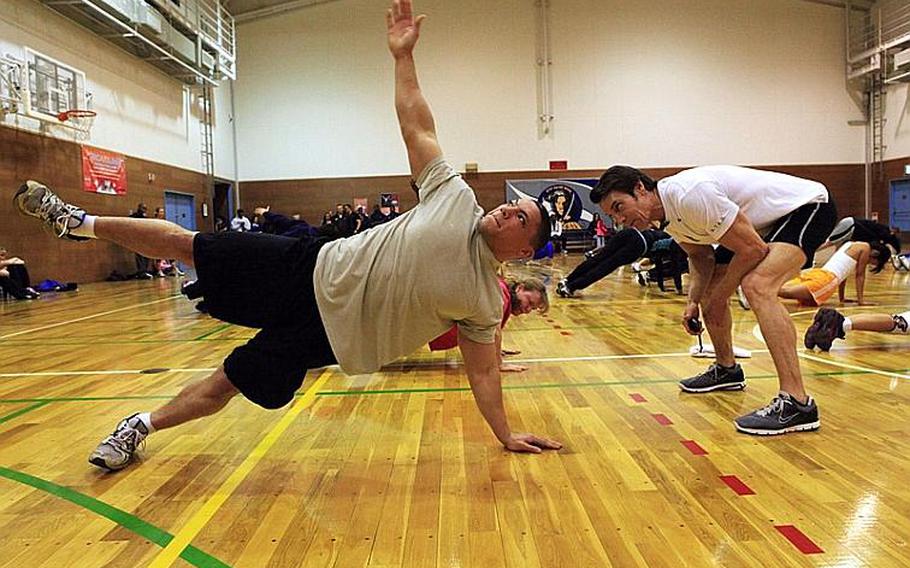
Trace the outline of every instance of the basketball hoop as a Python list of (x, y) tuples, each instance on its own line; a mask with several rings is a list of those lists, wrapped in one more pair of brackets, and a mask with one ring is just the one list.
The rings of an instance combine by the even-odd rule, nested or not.
[(72, 128), (87, 135), (91, 129), (94, 119), (97, 114), (95, 111), (84, 109), (72, 109), (61, 112), (57, 115), (57, 119), (64, 125)]

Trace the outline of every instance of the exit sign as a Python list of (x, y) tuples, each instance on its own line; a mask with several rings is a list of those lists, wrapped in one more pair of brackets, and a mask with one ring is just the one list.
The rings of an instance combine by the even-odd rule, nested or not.
[(551, 160), (549, 163), (549, 170), (568, 170), (568, 164), (567, 160)]

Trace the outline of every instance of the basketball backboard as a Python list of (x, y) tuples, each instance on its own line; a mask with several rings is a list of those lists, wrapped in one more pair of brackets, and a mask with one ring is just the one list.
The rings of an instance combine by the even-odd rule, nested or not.
[(58, 120), (61, 114), (73, 110), (88, 110), (85, 86), (85, 73), (26, 47), (26, 57), (25, 64), (28, 86), (27, 90), (25, 114), (39, 120), (52, 121)]

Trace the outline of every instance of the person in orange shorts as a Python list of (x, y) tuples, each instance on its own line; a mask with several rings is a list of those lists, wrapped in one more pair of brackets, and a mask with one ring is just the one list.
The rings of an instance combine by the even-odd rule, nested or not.
[(881, 272), (891, 255), (889, 248), (881, 243), (872, 243), (849, 241), (842, 245), (822, 267), (804, 270), (796, 277), (783, 285), (778, 294), (781, 298), (798, 300), (801, 306), (819, 306), (825, 303), (833, 294), (836, 289), (840, 303), (853, 302), (845, 297), (846, 280), (854, 271), (858, 305), (871, 305), (864, 300), (865, 268), (872, 262), (872, 273)]

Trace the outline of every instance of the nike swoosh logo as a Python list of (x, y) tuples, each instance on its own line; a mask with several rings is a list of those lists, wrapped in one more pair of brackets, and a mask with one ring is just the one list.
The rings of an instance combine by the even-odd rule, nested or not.
[(799, 414), (793, 414), (788, 417), (784, 418), (783, 414), (779, 416), (779, 423), (784, 424), (786, 424), (790, 422), (795, 418), (799, 416)]

